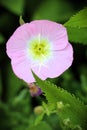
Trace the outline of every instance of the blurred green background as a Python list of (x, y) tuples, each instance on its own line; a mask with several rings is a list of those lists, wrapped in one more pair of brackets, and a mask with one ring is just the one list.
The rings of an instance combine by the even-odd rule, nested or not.
[[(10, 60), (7, 56), (6, 53), (6, 43), (9, 38), (15, 30), (19, 26), (19, 18), (22, 14), (22, 16), (25, 22), (29, 22), (36, 19), (46, 19), (58, 22), (64, 24), (69, 18), (80, 10), (87, 6), (87, 0), (0, 0), (0, 129), (3, 130), (30, 130), (29, 126), (30, 127), (33, 123), (36, 118), (36, 116), (33, 111), (35, 107), (36, 106), (41, 104), (42, 100), (46, 100), (43, 96), (31, 98), (29, 91), (26, 84), (15, 76), (12, 70)], [(74, 49), (74, 60), (72, 65), (71, 68), (59, 77), (54, 79), (48, 79), (52, 82), (62, 87), (70, 92), (75, 94), (78, 97), (86, 104), (87, 104), (87, 46), (82, 44), (76, 43), (71, 43)], [(50, 125), (51, 125), (53, 130), (57, 130), (57, 129), (61, 130), (60, 126), (58, 124), (58, 119), (59, 118), (54, 115), (53, 115), (49, 117), (44, 117), (44, 120)], [(41, 130), (45, 129), (50, 130), (46, 124), (41, 124), (43, 128), (44, 129), (39, 128)]]

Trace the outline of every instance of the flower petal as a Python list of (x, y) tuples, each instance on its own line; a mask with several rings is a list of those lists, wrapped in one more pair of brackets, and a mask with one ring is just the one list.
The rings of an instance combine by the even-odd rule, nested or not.
[(6, 46), (7, 53), (10, 58), (11, 58), (18, 52), (22, 50), (26, 50), (25, 49), (27, 45), (27, 43), (29, 39), (31, 36), (30, 32), (28, 31), (29, 25), (29, 23), (27, 23), (17, 28), (16, 30), (10, 38), (7, 43)]
[(34, 35), (38, 35), (39, 34), (44, 37), (48, 38), (49, 41), (53, 44), (55, 45), (53, 45), (54, 49), (55, 51), (55, 49), (58, 50), (65, 48), (65, 47), (68, 43), (68, 40), (66, 28), (62, 25), (55, 22), (50, 21), (46, 20), (36, 20), (32, 22), (31, 21), (30, 26), (32, 26), (33, 31), (32, 31)]
[[(53, 58), (49, 60), (46, 64), (47, 67), (43, 66), (42, 65), (41, 70), (38, 75), (40, 78), (45, 79), (49, 77), (50, 78), (58, 77), (60, 75), (71, 66), (73, 59), (73, 50), (71, 45), (69, 43), (68, 46), (62, 50), (58, 51), (54, 51), (53, 54)], [(38, 72), (38, 67), (35, 67), (34, 70), (37, 75)]]
[(31, 67), (28, 59), (26, 59), (26, 57), (21, 56), (23, 57), (16, 57), (12, 59), (11, 64), (12, 64), (12, 68), (14, 72), (16, 75), (17, 76), (21, 79), (28, 83), (36, 82), (35, 81), (35, 80), (33, 76), (31, 71)]
[(73, 59), (73, 50), (71, 45), (69, 43), (68, 46), (62, 50), (60, 51), (54, 51), (54, 55), (53, 59), (48, 62), (49, 68), (48, 77), (55, 78), (53, 77), (58, 77), (60, 75), (71, 66)]
[(17, 28), (16, 30), (10, 38), (7, 43), (7, 53), (10, 58), (12, 58), (13, 55), (20, 50), (24, 50), (27, 46), (27, 45), (29, 42), (29, 40), (36, 36), (38, 36), (40, 33), (40, 36), (47, 38), (49, 41), (53, 46), (53, 50), (59, 50), (65, 48), (66, 44), (67, 46), (68, 40), (67, 35), (66, 28), (60, 24), (56, 23), (57, 22), (53, 22), (46, 20), (36, 20), (30, 23), (27, 23)]

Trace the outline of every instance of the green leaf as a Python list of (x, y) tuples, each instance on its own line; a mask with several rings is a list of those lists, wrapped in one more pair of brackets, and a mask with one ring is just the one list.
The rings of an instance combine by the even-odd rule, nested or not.
[(22, 86), (26, 86), (26, 83), (25, 83), (21, 80), (18, 78), (17, 77), (13, 72), (10, 64), (8, 64), (6, 74), (6, 82), (5, 80), (7, 87), (7, 97), (9, 101), (10, 99), (13, 100), (10, 98), (14, 98), (18, 92), (22, 87)]
[(69, 37), (70, 42), (79, 43), (87, 45), (87, 28), (83, 28), (71, 27), (66, 27), (67, 29), (68, 35), (68, 39)]
[[(6, 103), (0, 102), (0, 129), (4, 130), (7, 129), (11, 129), (11, 122), (9, 109), (8, 105)], [(10, 126), (9, 124), (10, 121)]]
[(52, 130), (62, 130), (60, 126), (59, 118), (57, 114), (56, 116), (55, 112), (54, 114), (52, 114), (49, 116), (45, 116), (45, 121), (51, 125)]
[[(62, 89), (47, 81), (43, 81), (39, 78), (33, 73), (34, 77), (37, 82), (38, 85), (42, 90), (45, 94), (46, 98), (48, 101), (49, 107), (50, 105), (51, 110), (55, 110), (56, 109), (59, 116), (63, 123), (66, 119), (69, 119), (70, 121), (70, 126), (68, 126), (69, 128), (76, 127), (76, 125), (78, 125), (82, 127), (82, 128), (86, 128), (87, 126), (87, 117), (85, 116), (87, 111), (87, 107), (78, 99), (73, 95), (72, 95), (68, 92), (66, 90)], [(65, 123), (64, 125), (66, 125)]]
[(0, 2), (2, 5), (3, 6), (10, 11), (18, 15), (21, 15), (23, 12), (25, 1), (23, 0), (0, 0)]
[(1, 99), (2, 91), (2, 84), (1, 73), (0, 74), (0, 97)]
[(0, 36), (0, 44), (4, 43), (5, 41), (5, 39), (3, 35), (1, 33)]
[(26, 96), (28, 92), (28, 91), (29, 90), (25, 89), (23, 90), (19, 93), (20, 94), (16, 96), (13, 101), (12, 104), (14, 105), (18, 104), (17, 105), (21, 102), (23, 103), (23, 101)]
[(67, 28), (69, 40), (72, 42), (77, 43), (87, 44), (87, 8), (84, 9), (80, 11), (75, 15), (71, 17), (69, 21), (64, 24), (65, 27)]
[(87, 27), (87, 7), (84, 9), (83, 9), (80, 11), (75, 15), (71, 17), (69, 21), (64, 24), (65, 26), (72, 27), (77, 27), (82, 28), (83, 27)]
[(23, 25), (25, 23), (22, 17), (23, 16), (20, 16), (19, 21), (20, 25)]
[(42, 122), (37, 125), (33, 126), (32, 126), (28, 129), (26, 130), (52, 130), (50, 126), (48, 126), (50, 125), (45, 122)]
[(35, 121), (35, 125), (39, 124), (41, 122), (44, 117), (44, 114), (46, 113), (41, 113), (43, 114), (38, 115)]
[(34, 15), (32, 19), (34, 20), (37, 19), (47, 19), (59, 22), (62, 22), (68, 20), (69, 18), (73, 13), (74, 12), (70, 3), (68, 2), (63, 1), (65, 0), (60, 1), (62, 0), (46, 0), (42, 2), (42, 3), (37, 10), (36, 10)]
[[(23, 114), (23, 117), (27, 117), (21, 120), (27, 120), (28, 117), (29, 119), (29, 115), (30, 115), (32, 110), (31, 105), (31, 97), (30, 97), (28, 89), (23, 89), (25, 90), (21, 90), (21, 92), (10, 101), (11, 109), (12, 107), (15, 111), (16, 112), (20, 114), (20, 116), (21, 118)], [(14, 114), (13, 112), (13, 119), (15, 115)], [(24, 107), (25, 106), (27, 107)]]

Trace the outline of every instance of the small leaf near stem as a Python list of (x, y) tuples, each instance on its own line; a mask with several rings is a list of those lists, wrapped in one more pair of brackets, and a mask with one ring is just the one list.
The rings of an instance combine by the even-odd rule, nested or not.
[(21, 15), (19, 19), (19, 24), (22, 25), (26, 23), (24, 21)]

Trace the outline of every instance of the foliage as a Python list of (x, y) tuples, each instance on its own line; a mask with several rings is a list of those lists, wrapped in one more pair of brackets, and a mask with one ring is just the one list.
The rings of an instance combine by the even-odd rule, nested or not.
[[(73, 130), (73, 128), (77, 126), (77, 125), (81, 127), (83, 129), (85, 129), (87, 126), (87, 117), (85, 116), (86, 114), (87, 107), (78, 99), (76, 99), (74, 95), (72, 95), (65, 90), (62, 89), (47, 81), (43, 81), (39, 78), (33, 73), (34, 76), (37, 82), (38, 86), (40, 86), (43, 91), (45, 94), (46, 98), (48, 101), (48, 106), (47, 108), (50, 115), (51, 111), (52, 111), (56, 110), (60, 118), (61, 119), (64, 126), (63, 125), (64, 129), (66, 127), (67, 129), (71, 128)], [(66, 121), (67, 123), (67, 124), (63, 122)], [(68, 123), (69, 120), (69, 125)], [(68, 122), (67, 120), (68, 118)]]
[(80, 11), (75, 15), (71, 17), (69, 21), (67, 21), (64, 25), (67, 29), (69, 37), (69, 40), (72, 42), (80, 43), (87, 44), (87, 32), (86, 34), (87, 30), (87, 8), (83, 9)]
[(36, 11), (34, 14), (33, 18), (34, 20), (37, 19), (47, 19), (60, 22), (62, 21), (66, 21), (71, 15), (71, 13), (72, 15), (74, 11), (73, 8), (72, 8), (70, 3), (68, 2), (63, 1), (65, 0), (60, 1), (62, 0), (52, 0), (54, 1), (46, 0), (48, 1), (45, 0), (45, 3), (44, 1)]
[(4, 43), (5, 41), (5, 39), (3, 35), (1, 33), (0, 36), (0, 44)]
[(25, 23), (23, 19), (22, 20), (22, 16), (21, 15), (19, 21), (20, 25), (23, 25)]
[(80, 11), (75, 15), (70, 18), (70, 20), (65, 23), (65, 26), (72, 27), (84, 28), (87, 27), (87, 8), (83, 9)]
[(80, 43), (86, 45), (87, 45), (87, 34), (86, 31), (87, 33), (87, 28), (80, 28), (76, 27), (78, 28), (74, 27), (67, 27), (68, 36), (70, 41), (76, 43)]
[(5, 7), (12, 12), (18, 15), (21, 15), (23, 12), (24, 4), (24, 0), (14, 0), (16, 1), (12, 0), (0, 0), (0, 3), (3, 4), (1, 5)]
[(44, 129), (48, 130), (52, 130), (50, 126), (45, 122), (41, 122), (41, 123), (35, 126), (33, 126), (29, 127), (29, 130), (36, 130), (36, 129), (40, 130), (44, 130)]

